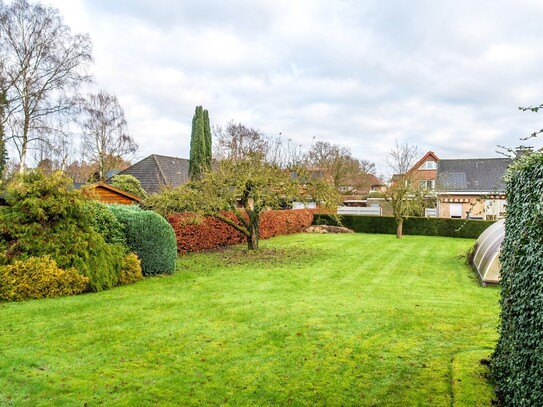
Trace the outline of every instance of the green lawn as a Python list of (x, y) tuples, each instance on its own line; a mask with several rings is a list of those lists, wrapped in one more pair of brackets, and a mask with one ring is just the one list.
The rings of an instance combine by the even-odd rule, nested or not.
[(151, 278), (137, 284), (100, 293), (59, 299), (0, 304), (0, 405), (90, 405), (172, 405), (417, 406), (490, 405), (491, 394), (480, 360), (490, 354), (497, 338), (499, 290), (480, 287), (461, 257), (474, 242), (470, 240), (406, 236), (402, 241), (387, 235), (317, 235), (301, 234), (262, 241), (263, 253), (244, 256), (242, 247), (215, 253), (181, 256), (174, 276)]

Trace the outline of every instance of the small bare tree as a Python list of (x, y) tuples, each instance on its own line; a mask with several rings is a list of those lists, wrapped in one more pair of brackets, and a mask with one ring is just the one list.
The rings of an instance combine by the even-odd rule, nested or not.
[(420, 214), (424, 207), (426, 192), (417, 187), (415, 179), (411, 170), (419, 154), (418, 147), (410, 145), (406, 142), (400, 143), (396, 140), (394, 148), (389, 153), (387, 159), (387, 163), (394, 174), (391, 181), (391, 184), (385, 193), (385, 200), (391, 205), (393, 214), (397, 227), (396, 237), (401, 239), (403, 235), (403, 225), (404, 221), (407, 217)]
[(85, 68), (92, 62), (91, 49), (91, 41), (87, 35), (79, 34), (72, 34), (69, 27), (65, 25), (57, 9), (39, 4), (31, 4), (26, 0), (15, 0), (8, 4), (0, 3), (0, 57), (7, 101), (6, 116), (6, 125), (7, 139), (12, 141), (18, 151), (19, 157), (19, 170), (24, 169), (29, 147), (36, 141), (45, 140), (58, 129), (56, 119), (70, 117), (76, 110), (77, 105), (75, 95), (79, 87), (91, 79)]
[(98, 167), (98, 180), (105, 180), (109, 170), (114, 169), (113, 165), (121, 159), (125, 160), (131, 157), (137, 150), (137, 145), (128, 133), (127, 123), (125, 119), (124, 112), (115, 95), (101, 91), (96, 94), (90, 94), (84, 102), (82, 108), (85, 119), (82, 124), (83, 131), (82, 148), (84, 157), (96, 163)]

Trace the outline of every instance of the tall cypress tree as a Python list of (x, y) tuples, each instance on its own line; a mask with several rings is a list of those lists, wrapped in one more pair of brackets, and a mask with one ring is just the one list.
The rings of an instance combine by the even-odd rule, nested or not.
[(192, 128), (190, 148), (189, 169), (189, 176), (191, 180), (195, 180), (201, 177), (202, 173), (211, 169), (212, 151), (212, 145), (210, 124), (208, 111), (204, 110), (202, 106), (197, 106), (192, 121)]
[(197, 106), (192, 121), (192, 128), (190, 148), (189, 167), (189, 176), (191, 180), (196, 180), (200, 177), (205, 167), (205, 154), (206, 148), (205, 144), (204, 123), (203, 106)]
[(212, 157), (212, 141), (210, 125), (209, 114), (207, 109), (203, 111), (204, 125), (205, 152), (205, 156), (204, 163), (206, 169), (209, 170), (211, 169)]

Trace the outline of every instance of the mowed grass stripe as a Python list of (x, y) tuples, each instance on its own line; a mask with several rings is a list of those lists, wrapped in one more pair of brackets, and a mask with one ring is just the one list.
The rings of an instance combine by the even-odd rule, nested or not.
[(281, 405), (450, 405), (452, 401), (451, 371), (454, 355), (470, 349), (492, 347), (497, 339), (498, 290), (480, 288), (460, 257), (474, 242), (470, 240), (407, 236), (401, 241), (387, 235), (301, 235), (276, 238), (263, 242), (263, 253), (245, 255), (241, 247), (221, 252), (181, 256), (176, 275), (149, 279), (132, 286), (118, 288), (107, 292), (67, 298), (0, 305), (0, 404), (33, 405), (113, 404), (118, 405)]

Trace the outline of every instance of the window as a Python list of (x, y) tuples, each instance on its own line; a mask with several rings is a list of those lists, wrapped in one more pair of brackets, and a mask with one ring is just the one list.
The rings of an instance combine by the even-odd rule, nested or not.
[(437, 168), (437, 162), (435, 161), (425, 161), (419, 168), (419, 170), (436, 170)]
[(463, 211), (463, 207), (462, 203), (451, 203), (450, 206), (450, 217), (453, 218), (462, 218)]
[(435, 180), (421, 180), (419, 185), (421, 190), (433, 190), (435, 187)]

